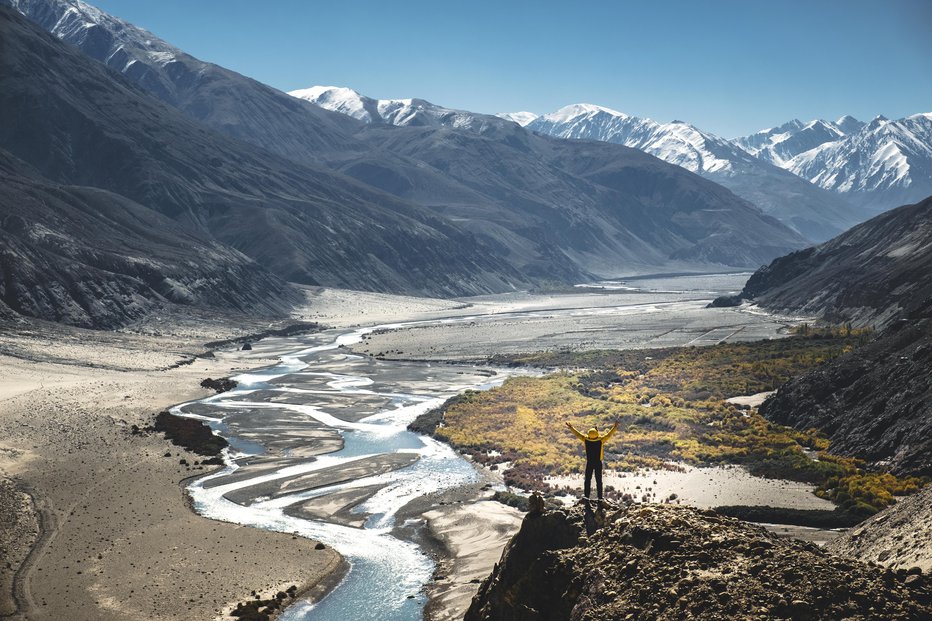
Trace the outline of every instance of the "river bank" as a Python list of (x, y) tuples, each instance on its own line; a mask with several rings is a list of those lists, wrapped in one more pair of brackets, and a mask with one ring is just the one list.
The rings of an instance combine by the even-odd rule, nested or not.
[(155, 413), (181, 400), (208, 396), (199, 381), (271, 364), (275, 361), (223, 351), (202, 358), (204, 342), (252, 334), (268, 328), (268, 322), (239, 322), (231, 329), (230, 324), (187, 318), (175, 323), (166, 319), (135, 333), (95, 332), (33, 322), (4, 325), (0, 335), (0, 461), (4, 518), (0, 531), (4, 560), (0, 567), (0, 618), (92, 620), (211, 619), (254, 596), (273, 597), (279, 591), (307, 591), (340, 569), (341, 557), (331, 549), (317, 550), (315, 541), (211, 521), (195, 515), (184, 503), (183, 480), (210, 470), (198, 463), (204, 458), (169, 444), (158, 434), (132, 434), (132, 426), (147, 427)]
[[(404, 321), (435, 321), (371, 336), (419, 347), (419, 352), (460, 362), (457, 366), (381, 360), (354, 355), (349, 347), (366, 347), (370, 343), (335, 343), (325, 368), (307, 371), (293, 359), (285, 365), (292, 378), (273, 382), (233, 408), (225, 430), (249, 446), (261, 439), (272, 449), (268, 455), (238, 461), (239, 477), (276, 472), (290, 460), (310, 459), (314, 471), (285, 476), (286, 491), (307, 495), (297, 513), (330, 520), (304, 530), (289, 527), (296, 511), (281, 509), (292, 501), (267, 485), (259, 493), (237, 490), (235, 497), (280, 520), (277, 535), (260, 521), (240, 520), (259, 529), (203, 520), (184, 508), (178, 488), (181, 479), (204, 473), (197, 457), (173, 448), (167, 458), (161, 438), (131, 434), (132, 424), (143, 428), (153, 414), (171, 403), (207, 395), (198, 385), (204, 377), (222, 377), (279, 363), (282, 352), (295, 352), (316, 341), (311, 335), (263, 340), (249, 352), (220, 351), (204, 358), (203, 344), (269, 330), (269, 324), (256, 322), (231, 331), (228, 323), (197, 317), (179, 321), (163, 318), (122, 333), (92, 333), (53, 326), (21, 327), (0, 336), (3, 365), (3, 424), (16, 431), (2, 441), (4, 473), (29, 475), (40, 499), (48, 497), (56, 535), (24, 573), (33, 618), (143, 619), (212, 618), (256, 594), (265, 599), (287, 586), (305, 587), (334, 574), (336, 553), (329, 547), (319, 551), (307, 538), (330, 536), (350, 549), (368, 545), (394, 528), (420, 528), (440, 569), (422, 559), (416, 543), (402, 541), (355, 563), (357, 583), (406, 557), (417, 578), (398, 587), (404, 614), (417, 619), (424, 604), (432, 618), (452, 618), (468, 601), (479, 577), (495, 563), (519, 515), (486, 500), (489, 491), (448, 501), (435, 497), (413, 517), (399, 510), (412, 499), (430, 493), (418, 481), (459, 488), (476, 474), (445, 448), (403, 431), (409, 419), (440, 395), (487, 384), (494, 373), (480, 367), (468, 371), (462, 359), (528, 346), (526, 326), (534, 324), (533, 341), (540, 349), (559, 347), (570, 334), (582, 344), (677, 343), (749, 339), (777, 335), (786, 327), (783, 319), (719, 309), (704, 310), (697, 293), (625, 294), (508, 295), (495, 298), (445, 301), (309, 288), (309, 305), (290, 319), (345, 327)], [(370, 459), (354, 477), (321, 478), (333, 465), (324, 454), (346, 444), (341, 439), (352, 438), (348, 457)], [(313, 615), (331, 610), (335, 619), (371, 609), (372, 601), (355, 601), (342, 582), (339, 597), (325, 598)], [(366, 456), (386, 428), (401, 444), (388, 450), (417, 457), (409, 467)], [(324, 398), (333, 400), (340, 417), (313, 421)], [(377, 530), (360, 538), (359, 517), (356, 506)], [(301, 619), (310, 604), (290, 607), (282, 619)], [(218, 488), (214, 497), (225, 511), (241, 506), (222, 498), (228, 490)], [(397, 477), (388, 495), (365, 487)], [(267, 382), (266, 371), (245, 372), (246, 381)], [(335, 493), (328, 499), (317, 498), (321, 483)]]

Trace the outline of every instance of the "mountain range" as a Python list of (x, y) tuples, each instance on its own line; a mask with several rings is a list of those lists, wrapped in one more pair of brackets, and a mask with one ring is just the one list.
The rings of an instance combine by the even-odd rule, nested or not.
[(349, 88), (317, 86), (290, 92), (294, 96), (332, 111), (343, 113), (371, 124), (448, 126), (482, 132), (501, 127), (503, 121), (515, 122), (538, 134), (565, 139), (600, 141), (623, 145), (640, 150), (717, 182), (810, 239), (819, 241), (830, 238), (867, 217), (867, 213), (852, 206), (835, 194), (817, 187), (778, 167), (754, 157), (731, 142), (711, 135), (681, 121), (665, 124), (627, 115), (604, 107), (585, 104), (568, 106), (552, 114), (539, 116), (527, 112), (494, 116), (446, 108), (420, 99), (371, 99)]
[(856, 131), (798, 154), (784, 164), (787, 169), (821, 187), (832, 191), (876, 213), (900, 205), (918, 201), (932, 194), (932, 112), (893, 120), (877, 117)]
[[(631, 148), (551, 139), (490, 115), (425, 114), (417, 101), (399, 102), (378, 113), (408, 125), (361, 121), (302, 101), (223, 68), (194, 59), (147, 32), (75, 0), (1, 0), (17, 10), (5, 12), (0, 102), (4, 116), (18, 121), (0, 128), (0, 146), (51, 184), (101, 189), (165, 216), (202, 237), (228, 246), (285, 280), (293, 282), (445, 296), (508, 290), (543, 282), (573, 283), (585, 278), (662, 270), (713, 270), (756, 266), (806, 243), (804, 239), (722, 187)], [(20, 11), (54, 34), (52, 39), (17, 19)]]
[[(84, 211), (106, 213), (120, 207), (145, 208), (151, 223), (170, 218), (192, 235), (226, 245), (229, 256), (255, 260), (258, 280), (273, 283), (279, 278), (299, 283), (415, 291), (445, 295), (498, 290), (528, 282), (476, 239), (423, 209), (336, 174), (263, 152), (192, 121), (101, 65), (46, 34), (14, 12), (0, 6), (0, 115), (17, 121), (0, 125), (0, 147), (21, 164), (17, 177), (24, 184), (34, 177), (50, 191), (73, 186), (103, 191), (83, 193)], [(82, 243), (101, 250), (123, 245), (125, 240), (104, 228), (87, 226), (57, 211), (42, 219), (53, 219), (60, 247)], [(1, 203), (4, 222), (15, 214), (27, 221), (16, 227), (19, 245), (40, 242), (25, 233), (42, 225), (37, 212), (23, 211), (13, 199)], [(168, 276), (186, 265), (196, 274), (207, 257), (196, 245), (179, 242)], [(112, 306), (118, 302), (108, 291), (109, 272), (88, 270), (83, 275), (87, 290), (96, 291)], [(69, 288), (64, 272), (47, 263), (44, 270), (48, 290), (61, 291)], [(25, 310), (43, 308), (4, 297), (8, 305)], [(27, 288), (28, 280), (16, 285), (8, 280), (4, 295)], [(112, 325), (122, 314), (109, 319), (98, 317), (93, 326)], [(248, 291), (250, 283), (233, 279), (229, 284)], [(69, 200), (46, 204), (49, 208), (74, 204)], [(119, 273), (119, 265), (111, 265), (109, 271)], [(35, 174), (21, 174), (26, 167)]]
[[(590, 104), (576, 104), (542, 116), (526, 113), (499, 115), (516, 121), (537, 132), (568, 138), (610, 141), (641, 149), (715, 180), (817, 241), (823, 241), (854, 224), (889, 208), (918, 201), (932, 194), (932, 113), (918, 114), (892, 121), (880, 115), (866, 124), (847, 114), (836, 121), (815, 120), (805, 123), (796, 119), (748, 136), (727, 140), (680, 121), (662, 124)], [(839, 200), (831, 201), (808, 187), (790, 184), (796, 196), (783, 188), (788, 182), (773, 171), (776, 166), (834, 195)], [(820, 229), (802, 221), (812, 213), (802, 210), (801, 202), (818, 212), (823, 203), (821, 224), (829, 227)], [(744, 183), (750, 179), (763, 181), (764, 187)]]
[(734, 142), (744, 150), (759, 158), (785, 168), (788, 162), (797, 155), (826, 143), (836, 141), (863, 128), (865, 124), (850, 116), (845, 116), (834, 122), (815, 120), (807, 123), (794, 119), (777, 127), (765, 129), (748, 136), (736, 138)]

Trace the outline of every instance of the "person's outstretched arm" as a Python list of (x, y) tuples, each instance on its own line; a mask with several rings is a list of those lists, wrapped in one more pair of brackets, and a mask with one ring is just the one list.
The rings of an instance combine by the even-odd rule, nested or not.
[(571, 423), (567, 421), (566, 424), (567, 426), (572, 432), (575, 435), (581, 440), (585, 441), (586, 437), (574, 427)]
[(618, 424), (617, 420), (613, 425), (611, 429), (607, 432), (601, 438), (603, 442), (608, 440), (617, 430)]

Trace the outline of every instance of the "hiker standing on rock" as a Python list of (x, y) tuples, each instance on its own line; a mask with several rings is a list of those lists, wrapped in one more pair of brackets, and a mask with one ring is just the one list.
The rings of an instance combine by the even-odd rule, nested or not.
[(598, 501), (603, 501), (603, 492), (602, 475), (604, 452), (604, 444), (616, 431), (619, 423), (615, 422), (609, 431), (602, 436), (596, 428), (592, 428), (584, 435), (574, 427), (568, 420), (565, 424), (578, 438), (584, 442), (586, 454), (586, 463), (584, 485), (584, 498), (588, 503), (591, 490), (591, 479), (594, 472), (595, 476)]

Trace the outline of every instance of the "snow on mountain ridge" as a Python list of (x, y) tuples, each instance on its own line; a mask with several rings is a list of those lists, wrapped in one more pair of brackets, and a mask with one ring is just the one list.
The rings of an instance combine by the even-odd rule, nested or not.
[[(704, 131), (688, 123), (677, 121), (662, 124), (647, 118), (634, 117), (611, 109), (589, 104), (575, 104), (535, 119), (526, 127), (537, 133), (559, 138), (611, 142), (640, 150), (717, 182), (814, 240), (823, 240), (834, 236), (862, 219), (859, 210), (854, 210), (839, 197), (747, 152), (734, 142)], [(806, 126), (801, 122), (795, 121), (769, 131), (770, 134), (793, 132)], [(760, 140), (762, 146), (770, 140), (769, 134)]]
[(312, 102), (319, 106), (341, 113), (366, 122), (373, 122), (372, 114), (366, 105), (368, 99), (353, 89), (333, 86), (313, 86), (308, 88), (291, 91), (289, 95)]
[(896, 120), (890, 120), (882, 116), (876, 117), (857, 132), (833, 142), (827, 142), (817, 147), (799, 154), (786, 162), (786, 169), (820, 186), (839, 193), (859, 195), (866, 201), (871, 201), (874, 208), (880, 210), (900, 204), (917, 201), (932, 193), (932, 113), (920, 113)]
[(571, 104), (544, 116), (548, 121), (555, 122), (565, 122), (581, 115), (595, 115), (602, 113), (623, 119), (631, 118), (629, 116), (619, 111), (609, 108), (592, 104), (584, 103)]
[(864, 124), (849, 116), (840, 118), (838, 123), (817, 119), (804, 123), (795, 119), (775, 128), (765, 129), (749, 136), (736, 138), (732, 142), (758, 158), (784, 168), (789, 160), (803, 152), (817, 147), (822, 144), (835, 141), (845, 136), (847, 132), (843, 127), (859, 129)]
[(528, 111), (519, 111), (517, 112), (510, 112), (496, 113), (495, 116), (507, 120), (514, 122), (523, 127), (532, 122), (539, 117), (539, 115)]
[[(124, 46), (132, 47), (144, 53), (150, 60), (163, 66), (173, 61), (182, 51), (157, 38), (152, 33), (102, 11), (96, 7), (79, 0), (59, 0), (59, 4), (66, 4), (69, 8), (65, 10), (49, 30), (52, 34), (63, 40), (80, 42), (84, 40), (98, 38), (100, 47), (110, 44), (115, 49), (106, 60), (108, 65), (114, 60), (114, 65), (119, 65), (122, 61), (123, 71), (133, 64), (132, 55), (125, 50)], [(42, 0), (6, 0), (6, 4), (25, 15), (40, 11), (47, 10)], [(121, 55), (121, 59), (114, 59), (117, 54)]]
[(343, 113), (368, 123), (407, 126), (449, 127), (467, 129), (480, 133), (499, 132), (508, 132), (512, 128), (517, 129), (515, 121), (497, 116), (447, 108), (419, 98), (393, 99), (376, 99), (365, 96), (350, 88), (330, 86), (314, 86), (309, 88), (292, 91), (288, 94), (329, 110)]
[[(731, 170), (732, 162), (723, 152), (741, 151), (727, 141), (702, 131), (691, 125), (678, 121), (662, 124), (647, 118), (634, 117), (610, 108), (592, 104), (580, 103), (566, 106), (554, 112), (537, 118), (526, 127), (536, 132), (562, 138), (573, 139), (596, 140), (621, 144), (644, 151), (671, 163), (679, 165), (693, 172), (725, 172)], [(742, 152), (738, 157), (750, 157)]]

